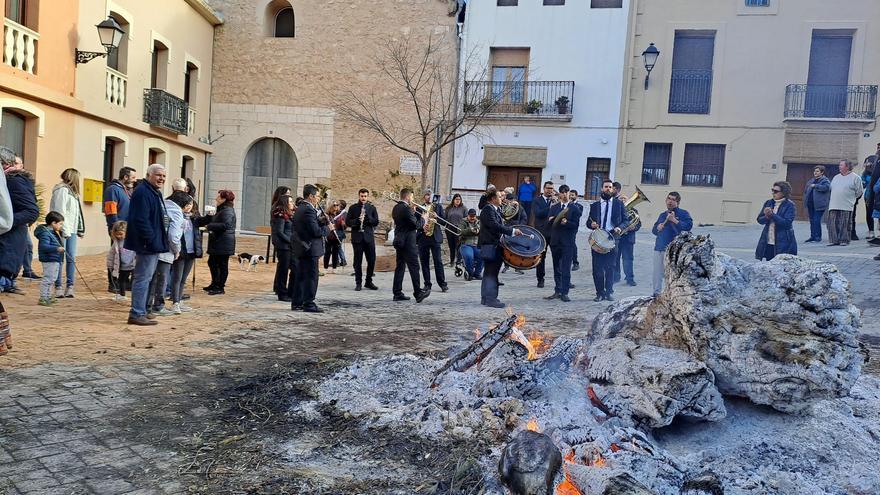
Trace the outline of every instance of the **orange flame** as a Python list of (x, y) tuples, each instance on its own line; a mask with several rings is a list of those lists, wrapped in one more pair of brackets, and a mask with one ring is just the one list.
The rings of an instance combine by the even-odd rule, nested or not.
[(592, 460), (588, 465), (601, 468), (606, 466), (606, 461), (604, 457), (600, 454), (596, 454), (596, 457), (592, 459)]
[(525, 325), (526, 321), (524, 314), (519, 314), (521, 315), (518, 315), (517, 319), (513, 326), (517, 328), (521, 328)]
[(530, 342), (518, 327), (512, 327), (510, 333), (509, 338), (519, 343), (528, 350), (527, 360), (533, 360), (537, 355), (535, 349)]
[(570, 450), (564, 457), (565, 463), (563, 463), (563, 470), (565, 478), (562, 482), (557, 485), (556, 490), (556, 495), (582, 495), (582, 492), (573, 484), (567, 464), (575, 462), (575, 455), (574, 450)]
[(621, 449), (616, 443), (612, 443), (610, 446), (610, 450), (613, 452), (617, 452), (621, 450)]
[(536, 432), (540, 433), (541, 431), (537, 419), (533, 417), (528, 422), (526, 426), (527, 430)]
[(552, 341), (548, 333), (534, 330), (529, 333), (527, 338), (532, 346), (535, 350), (535, 356), (530, 355), (529, 360), (533, 359), (539, 355), (544, 353), (549, 348)]

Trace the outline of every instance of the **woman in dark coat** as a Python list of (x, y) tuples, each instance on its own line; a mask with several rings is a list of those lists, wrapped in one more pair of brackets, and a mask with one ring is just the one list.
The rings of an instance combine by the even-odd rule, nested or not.
[(771, 190), (773, 198), (765, 202), (761, 212), (757, 218), (758, 223), (765, 226), (759, 240), (755, 255), (758, 260), (772, 260), (777, 254), (788, 254), (797, 255), (797, 246), (793, 226), (796, 215), (796, 206), (790, 199), (791, 187), (789, 183), (784, 181), (774, 182)]
[(229, 190), (220, 190), (215, 198), (216, 208), (216, 213), (201, 218), (200, 223), (204, 225), (209, 234), (207, 251), (208, 255), (208, 264), (211, 274), (211, 284), (203, 289), (210, 295), (225, 294), (225, 286), (228, 276), (228, 260), (235, 252), (235, 243), (236, 217), (234, 209), (235, 194)]
[(293, 228), (292, 220), (294, 207), (294, 199), (288, 193), (280, 196), (273, 206), (270, 223), (271, 227), (271, 238), (277, 258), (276, 270), (274, 282), (274, 289), (279, 301), (291, 302), (292, 287), (287, 286), (292, 267), (290, 254), (291, 244), (291, 236)]

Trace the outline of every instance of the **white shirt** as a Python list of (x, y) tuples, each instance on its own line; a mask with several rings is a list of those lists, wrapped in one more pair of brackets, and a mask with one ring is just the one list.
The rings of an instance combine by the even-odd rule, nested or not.
[(864, 190), (861, 176), (853, 172), (851, 172), (845, 176), (841, 174), (835, 175), (831, 182), (831, 192), (829, 204), (829, 210), (837, 210), (852, 211), (858, 198), (862, 196)]
[[(607, 209), (612, 208), (612, 204), (611, 199), (606, 200), (601, 198), (600, 209), (600, 219), (598, 219), (597, 223), (600, 224), (600, 228), (607, 231), (612, 231), (614, 227), (611, 220), (612, 215), (612, 211)], [(605, 222), (603, 226), (603, 220), (607, 218)], [(606, 214), (606, 209), (607, 210), (607, 217)]]

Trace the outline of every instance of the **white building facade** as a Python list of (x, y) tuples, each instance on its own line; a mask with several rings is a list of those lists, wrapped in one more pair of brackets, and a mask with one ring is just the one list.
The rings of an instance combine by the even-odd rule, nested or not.
[(468, 2), (462, 33), (462, 74), (483, 73), (483, 81), (463, 81), (466, 101), (476, 101), (470, 92), (501, 96), (479, 132), (461, 139), (455, 146), (451, 191), (461, 193), (468, 205), (476, 205), (476, 197), (490, 183), (500, 188), (518, 185), (527, 174), (535, 184), (551, 179), (557, 186), (564, 183), (588, 199), (598, 198), (603, 178), (614, 176), (621, 114), (621, 105), (630, 0), (480, 0)]

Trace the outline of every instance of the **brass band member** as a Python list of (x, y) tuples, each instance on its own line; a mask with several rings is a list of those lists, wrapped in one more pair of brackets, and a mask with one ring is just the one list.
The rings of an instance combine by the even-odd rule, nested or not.
[(563, 184), (559, 188), (559, 202), (552, 206), (549, 213), (551, 223), (550, 246), (553, 257), (554, 283), (554, 293), (545, 299), (553, 299), (558, 298), (564, 302), (570, 302), (568, 295), (571, 285), (571, 271), (573, 254), (575, 247), (575, 237), (578, 231), (582, 210), (571, 202), (570, 190), (568, 186)]
[[(555, 202), (556, 195), (553, 182), (547, 180), (543, 185), (543, 194), (534, 200), (532, 206), (534, 213), (534, 226), (544, 237), (550, 243), (550, 229), (551, 225), (550, 218), (550, 208)], [(539, 263), (536, 268), (537, 288), (544, 288), (546, 250), (542, 255)]]
[[(624, 204), (614, 196), (613, 183), (610, 179), (605, 179), (602, 188), (601, 199), (590, 205), (588, 227), (593, 230), (602, 229), (616, 236), (620, 234), (627, 223)], [(593, 277), (596, 294), (594, 301), (608, 300), (613, 301), (613, 290), (615, 261), (617, 248), (605, 254), (591, 250)]]
[(502, 257), (500, 245), (501, 235), (522, 235), (521, 231), (504, 224), (501, 213), (501, 202), (504, 192), (491, 192), (486, 195), (486, 205), (480, 213), (480, 230), (479, 235), (480, 253), (485, 264), (485, 271), (481, 287), (481, 305), (497, 308), (504, 308), (505, 306), (498, 298), (498, 277), (502, 262)]
[(301, 310), (305, 312), (320, 313), (324, 311), (315, 304), (315, 299), (318, 283), (318, 258), (324, 255), (324, 238), (326, 234), (328, 222), (325, 215), (320, 221), (316, 207), (319, 201), (317, 196), (318, 188), (311, 184), (306, 184), (303, 189), (303, 202), (299, 205), (293, 218), (293, 230), (295, 237), (293, 244), (293, 255), (297, 260), (296, 267), (295, 288), (291, 304), (292, 310)]
[(404, 272), (408, 269), (411, 277), (414, 297), (419, 304), (431, 293), (429, 288), (421, 289), (420, 282), (418, 253), (416, 243), (416, 232), (422, 229), (424, 225), (424, 219), (415, 213), (413, 201), (413, 190), (404, 187), (400, 194), (401, 201), (393, 208), (392, 215), (394, 222), (394, 245), (396, 252), (396, 266), (393, 283), (393, 301), (403, 301), (411, 299), (404, 295), (402, 287)]
[[(614, 284), (618, 283), (621, 279), (621, 266), (628, 286), (633, 286), (637, 285), (634, 279), (634, 248), (636, 240), (636, 233), (641, 227), (641, 221), (633, 230), (620, 237), (618, 242), (614, 276)], [(627, 196), (621, 194), (622, 186), (619, 182), (613, 182), (614, 195), (622, 202), (626, 205)]]
[(443, 293), (447, 292), (448, 288), (445, 277), (444, 265), (442, 261), (441, 248), (443, 244), (443, 228), (431, 219), (435, 216), (444, 218), (444, 210), (440, 203), (431, 201), (432, 192), (428, 191), (423, 195), (423, 206), (431, 209), (432, 213), (430, 217), (425, 219), (425, 228), (419, 230), (417, 237), (418, 252), (421, 265), (422, 275), (424, 279), (424, 287), (429, 290), (432, 288), (431, 277), (431, 263), (432, 259), (437, 282)]
[(366, 255), (367, 267), (366, 282), (363, 286), (371, 290), (379, 289), (373, 282), (376, 259), (376, 251), (374, 231), (379, 222), (377, 210), (368, 200), (370, 190), (363, 188), (358, 191), (359, 198), (358, 202), (350, 207), (347, 213), (346, 223), (351, 229), (351, 241), (354, 252), (354, 270), (356, 286), (355, 290), (360, 291), (362, 287), (362, 267), (364, 255)]

